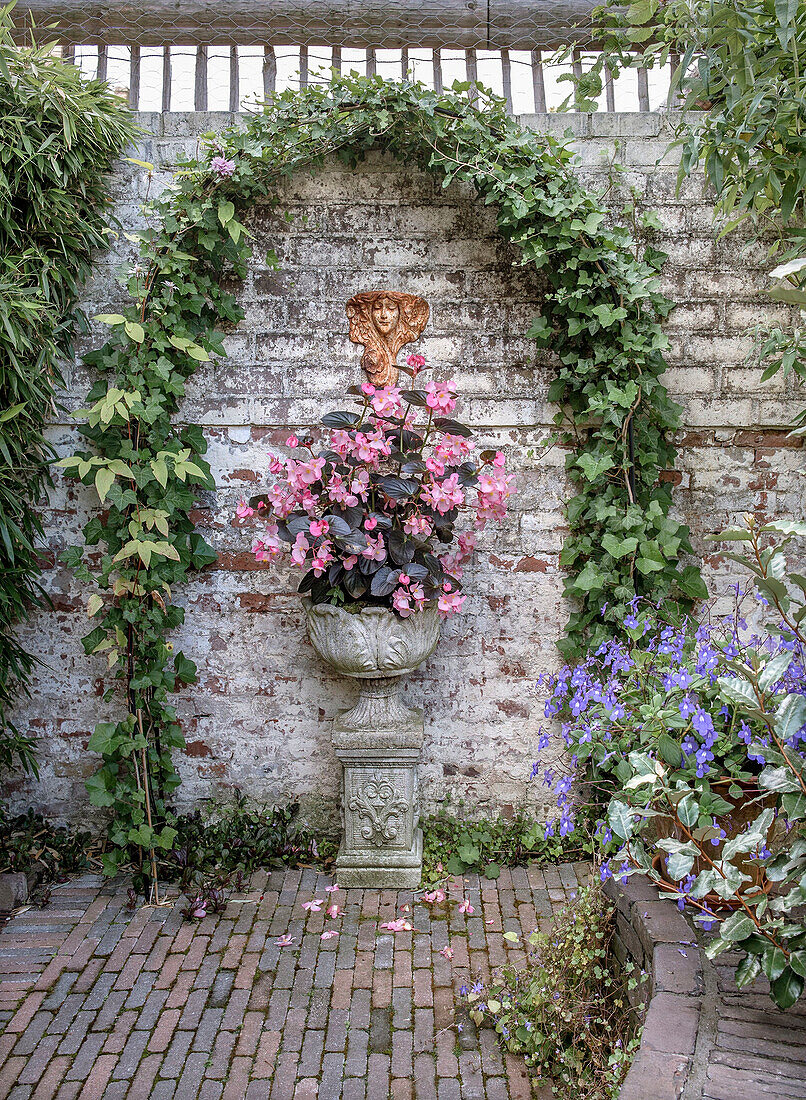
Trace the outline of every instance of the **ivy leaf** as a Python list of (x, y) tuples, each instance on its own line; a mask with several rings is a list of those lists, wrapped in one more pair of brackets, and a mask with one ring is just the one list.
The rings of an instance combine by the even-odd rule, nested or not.
[(125, 321), (125, 330), (128, 336), (137, 343), (142, 343), (145, 338), (145, 331), (142, 325), (136, 322)]
[(126, 319), (122, 314), (100, 314), (93, 317), (93, 320), (112, 326), (114, 326), (125, 323)]
[(218, 219), (223, 228), (229, 224), (231, 222), (235, 213), (235, 208), (233, 203), (229, 201), (224, 201), (218, 205)]
[(96, 473), (94, 483), (100, 500), (103, 504), (111, 487), (115, 481), (115, 475), (110, 469), (101, 467)]
[(615, 466), (613, 459), (608, 455), (604, 455), (597, 458), (593, 455), (589, 453), (585, 453), (577, 458), (576, 463), (582, 470), (588, 482), (594, 482), (600, 475)]

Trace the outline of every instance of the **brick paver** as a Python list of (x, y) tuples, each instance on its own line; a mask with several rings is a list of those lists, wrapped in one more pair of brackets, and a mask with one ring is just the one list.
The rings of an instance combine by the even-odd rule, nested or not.
[[(470, 876), (450, 883), (447, 902), (428, 905), (414, 892), (343, 890), (327, 894), (330, 877), (309, 869), (255, 874), (249, 892), (230, 897), (225, 912), (191, 924), (183, 920), (176, 892), (166, 906), (126, 910), (126, 885), (86, 875), (54, 889), (48, 906), (15, 916), (0, 931), (0, 1100), (306, 1100), (528, 1100), (533, 1095), (522, 1059), (501, 1050), (491, 1030), (478, 1031), (461, 1010), (461, 985), (488, 978), (493, 968), (522, 954), (501, 932), (543, 927), (588, 873), (585, 863), (558, 867), (504, 870), (496, 883)], [(686, 1085), (685, 1100), (806, 1099), (806, 1005), (786, 1014), (774, 1010), (761, 983), (739, 992), (732, 981), (732, 958), (723, 957), (708, 972), (693, 1072)], [(337, 919), (302, 909), (302, 903), (316, 897), (341, 906)], [(413, 930), (390, 933), (379, 925), (404, 916)], [(458, 912), (461, 897), (472, 903), (473, 914)], [(275, 943), (284, 934), (293, 938), (290, 947)], [(323, 940), (320, 933), (331, 928), (340, 935)]]
[[(528, 934), (540, 921), (545, 923), (587, 875), (585, 863), (562, 868), (505, 870), (496, 884), (471, 876), (449, 883), (447, 902), (427, 905), (416, 891), (325, 891), (333, 879), (310, 869), (255, 874), (248, 893), (231, 896), (224, 912), (191, 924), (183, 920), (176, 892), (165, 906), (126, 910), (126, 885), (87, 875), (54, 888), (49, 906), (13, 917), (0, 933), (0, 1100), (156, 1098), (167, 1100), (349, 1100), (515, 1098), (529, 1096), (522, 1061), (503, 1057), (492, 1034), (481, 1035), (460, 1009), (462, 984), (488, 978), (492, 967), (518, 959), (519, 949), (501, 937), (508, 928)], [(340, 905), (337, 919), (301, 908), (312, 897)], [(379, 926), (403, 916), (413, 931), (388, 932)], [(473, 915), (458, 912), (462, 897), (473, 905)], [(289, 947), (275, 943), (284, 934), (294, 939)], [(340, 935), (322, 940), (321, 932), (333, 929)]]

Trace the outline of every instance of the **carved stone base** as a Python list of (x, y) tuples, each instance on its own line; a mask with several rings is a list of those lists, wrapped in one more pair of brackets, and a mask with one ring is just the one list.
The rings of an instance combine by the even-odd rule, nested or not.
[(420, 882), (422, 866), (422, 834), (419, 828), (419, 799), (417, 767), (423, 740), (423, 717), (421, 711), (413, 710), (396, 719), (392, 730), (356, 728), (346, 724), (351, 712), (342, 715), (334, 721), (333, 740), (336, 753), (344, 768), (342, 809), (344, 833), (336, 864), (337, 881), (343, 887), (396, 888), (416, 888)]
[(341, 888), (416, 889), (420, 886), (422, 871), (422, 854), (423, 842), (422, 831), (418, 828), (415, 833), (413, 849), (409, 852), (396, 852), (388, 850), (371, 853), (346, 851), (344, 841), (341, 846), (335, 864), (336, 880)]

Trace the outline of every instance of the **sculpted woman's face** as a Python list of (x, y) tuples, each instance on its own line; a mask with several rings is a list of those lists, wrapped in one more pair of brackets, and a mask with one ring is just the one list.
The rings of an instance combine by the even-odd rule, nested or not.
[(377, 331), (384, 337), (388, 336), (396, 327), (399, 320), (399, 308), (395, 302), (388, 298), (381, 298), (372, 305), (372, 318)]

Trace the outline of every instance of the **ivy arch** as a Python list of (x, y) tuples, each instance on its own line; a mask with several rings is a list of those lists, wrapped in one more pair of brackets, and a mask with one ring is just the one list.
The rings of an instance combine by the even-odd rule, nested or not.
[(498, 99), (464, 84), (440, 95), (410, 81), (339, 77), (328, 84), (284, 93), (241, 125), (204, 137), (201, 155), (180, 165), (173, 186), (152, 208), (151, 227), (142, 234), (142, 258), (128, 280), (132, 303), (124, 313), (100, 316), (113, 329), (108, 343), (85, 358), (103, 374), (91, 391), (82, 434), (92, 446), (61, 462), (75, 476), (95, 486), (107, 510), (83, 530), (87, 545), (104, 544), (98, 564), (90, 567), (78, 546), (62, 559), (100, 587), (87, 610), (99, 622), (83, 641), (87, 653), (106, 651), (112, 676), (126, 689), (128, 715), (122, 722), (100, 724), (89, 743), (105, 760), (88, 785), (92, 802), (116, 810), (107, 870), (114, 872), (132, 843), (145, 852), (156, 877), (156, 849), (171, 845), (165, 801), (179, 781), (171, 763), (171, 749), (184, 743), (168, 693), (195, 679), (195, 666), (166, 643), (167, 632), (183, 620), (183, 610), (169, 600), (174, 586), (217, 556), (191, 525), (190, 514), (197, 488), (213, 488), (202, 429), (173, 423), (187, 380), (210, 357), (225, 355), (220, 328), (243, 318), (232, 284), (245, 275), (251, 246), (239, 216), (283, 178), (301, 170), (315, 171), (333, 154), (354, 166), (369, 149), (380, 149), (435, 174), (445, 186), (456, 179), (471, 184), (482, 201), (495, 206), (500, 233), (518, 248), (523, 265), (541, 272), (549, 287), (527, 336), (553, 353), (557, 369), (549, 393), (575, 492), (567, 506), (569, 533), (562, 552), (566, 593), (577, 601), (561, 646), (568, 655), (620, 628), (632, 597), (649, 593), (673, 615), (705, 594), (697, 568), (680, 564), (680, 554), (691, 551), (687, 529), (671, 518), (671, 484), (659, 478), (676, 456), (666, 434), (678, 425), (679, 411), (660, 380), (667, 341), (660, 324), (673, 305), (658, 289), (658, 273), (664, 256), (650, 248), (638, 255), (628, 231), (610, 225), (604, 207), (574, 177), (565, 143), (521, 129)]

